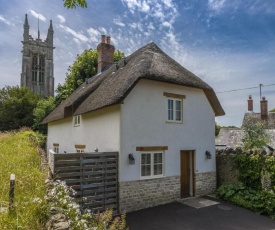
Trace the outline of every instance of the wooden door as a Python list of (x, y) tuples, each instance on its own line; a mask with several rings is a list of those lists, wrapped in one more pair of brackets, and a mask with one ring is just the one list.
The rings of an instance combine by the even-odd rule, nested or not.
[(194, 177), (193, 173), (194, 169), (194, 156), (193, 151), (188, 151), (184, 150), (179, 153), (181, 153), (180, 162), (181, 175), (180, 179), (181, 183), (181, 198), (182, 198), (195, 195), (194, 194)]

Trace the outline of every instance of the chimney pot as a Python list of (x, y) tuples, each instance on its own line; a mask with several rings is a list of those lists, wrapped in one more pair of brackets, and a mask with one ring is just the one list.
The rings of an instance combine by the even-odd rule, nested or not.
[(108, 44), (110, 44), (111, 37), (109, 36), (106, 37), (107, 43)]
[(101, 43), (105, 43), (106, 37), (105, 35), (101, 35)]

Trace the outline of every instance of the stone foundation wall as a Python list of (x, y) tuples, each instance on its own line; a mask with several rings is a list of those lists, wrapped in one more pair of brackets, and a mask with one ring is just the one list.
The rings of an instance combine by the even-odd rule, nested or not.
[(195, 174), (195, 180), (196, 186), (195, 193), (196, 196), (200, 196), (214, 193), (216, 190), (216, 173), (214, 170), (213, 172), (199, 173)]
[(166, 177), (153, 179), (141, 180), (137, 181), (119, 182), (119, 194), (120, 212), (124, 211), (128, 212), (167, 203), (172, 202), (180, 198), (180, 176), (176, 176), (172, 177)]

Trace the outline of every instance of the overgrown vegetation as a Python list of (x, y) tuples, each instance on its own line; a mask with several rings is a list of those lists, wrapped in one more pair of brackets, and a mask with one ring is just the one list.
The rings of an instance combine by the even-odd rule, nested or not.
[(243, 153), (234, 156), (238, 171), (238, 177), (239, 183), (235, 184), (229, 184), (220, 186), (217, 191), (217, 195), (224, 200), (229, 201), (240, 206), (247, 208), (260, 214), (264, 214), (268, 215), (275, 220), (275, 156), (258, 155), (260, 154), (250, 155)]
[(37, 150), (38, 145), (43, 142), (42, 136), (30, 130), (23, 129), (18, 132), (0, 133), (0, 188), (0, 204), (2, 208), (6, 208), (9, 200), (9, 179), (11, 174), (15, 174), (16, 178), (15, 187), (15, 208), (13, 212), (9, 213), (4, 212), (0, 213), (0, 229), (42, 229), (46, 218), (46, 203), (44, 199), (46, 187), (44, 182), (48, 173), (41, 171), (40, 156)]
[(270, 142), (270, 137), (268, 133), (266, 131), (266, 122), (258, 119), (258, 118), (252, 115), (244, 122), (242, 127), (244, 131), (244, 136), (242, 140), (243, 144), (243, 149), (247, 151), (252, 149), (254, 150), (261, 149), (265, 146)]
[(85, 210), (85, 213), (81, 214), (80, 207), (70, 195), (75, 192), (72, 188), (68, 187), (65, 182), (59, 181), (58, 180), (52, 184), (53, 187), (48, 194), (47, 199), (51, 202), (51, 206), (60, 208), (63, 214), (64, 213), (71, 228), (71, 229), (84, 230), (88, 229), (107, 230), (122, 230), (126, 229), (125, 213), (120, 216), (122, 217), (117, 217), (113, 219), (112, 210), (107, 210), (102, 213), (92, 213), (88, 210)]
[(242, 183), (237, 183), (239, 184), (224, 185), (219, 187), (217, 191), (218, 196), (226, 201), (229, 201), (237, 205), (244, 207), (253, 211), (259, 214), (264, 214), (268, 215), (272, 218), (275, 219), (275, 195), (274, 191), (275, 187), (273, 189), (265, 190), (256, 190), (246, 186)]
[[(87, 211), (81, 216), (79, 205), (68, 195), (74, 191), (63, 182), (58, 181), (54, 183), (50, 193), (46, 194), (48, 188), (45, 182), (49, 173), (41, 168), (41, 157), (38, 151), (39, 146), (44, 145), (45, 141), (44, 136), (29, 129), (22, 129), (17, 132), (10, 132), (0, 133), (0, 188), (0, 229), (45, 229), (46, 220), (48, 219), (50, 207), (54, 207), (61, 208), (69, 222), (71, 229), (75, 229), (79, 230), (84, 229), (111, 230), (122, 230), (126, 229), (125, 214), (120, 217), (113, 218), (112, 213), (112, 209), (102, 213), (91, 213)], [(9, 201), (10, 175), (14, 173), (16, 177), (15, 184), (15, 191), (14, 208), (9, 211), (8, 207)]]

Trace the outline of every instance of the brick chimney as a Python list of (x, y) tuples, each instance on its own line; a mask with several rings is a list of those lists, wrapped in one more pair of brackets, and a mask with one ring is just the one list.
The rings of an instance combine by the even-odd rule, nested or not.
[(260, 101), (261, 117), (262, 120), (267, 120), (268, 116), (268, 109), (267, 100), (265, 100), (265, 97), (262, 97), (262, 100)]
[(115, 48), (114, 46), (110, 44), (111, 38), (110, 36), (101, 35), (101, 43), (97, 46), (98, 56), (98, 73), (99, 73), (109, 68), (114, 62), (114, 54)]
[(248, 112), (253, 112), (253, 100), (251, 95), (249, 95), (248, 104)]

